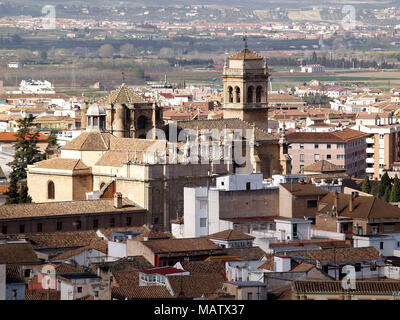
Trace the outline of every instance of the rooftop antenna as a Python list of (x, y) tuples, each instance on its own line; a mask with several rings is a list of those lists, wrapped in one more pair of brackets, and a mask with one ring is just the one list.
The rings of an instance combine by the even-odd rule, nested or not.
[(121, 72), (122, 76), (122, 83), (124, 86), (125, 82), (125, 76), (124, 72)]
[(244, 45), (244, 49), (247, 50), (248, 48), (247, 36), (246, 33), (243, 37)]

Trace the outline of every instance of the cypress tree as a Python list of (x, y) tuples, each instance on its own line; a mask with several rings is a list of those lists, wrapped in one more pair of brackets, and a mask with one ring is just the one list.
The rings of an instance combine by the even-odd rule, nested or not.
[(371, 194), (371, 187), (369, 177), (366, 175), (364, 179), (364, 181), (362, 185), (362, 192), (366, 193)]
[(48, 138), (48, 144), (47, 148), (51, 148), (60, 146), (58, 144), (57, 137), (56, 133), (52, 131)]
[(398, 178), (397, 173), (394, 179), (394, 182), (393, 187), (391, 192), (390, 201), (393, 202), (399, 202), (400, 200), (400, 180)]
[(386, 188), (384, 195), (384, 200), (385, 202), (389, 202), (390, 200), (391, 187), (388, 185)]
[(379, 185), (379, 196), (381, 199), (384, 195), (387, 187), (392, 185), (389, 177), (387, 173), (387, 171), (385, 171), (385, 172), (382, 176)]
[(45, 156), (39, 149), (37, 145), (39, 134), (38, 132), (32, 132), (32, 128), (36, 125), (33, 122), (35, 118), (31, 115), (28, 117), (17, 121), (18, 126), (19, 128), (16, 134), (17, 141), (14, 146), (15, 151), (14, 156), (14, 160), (8, 164), (11, 168), (9, 191), (7, 193), (8, 197), (6, 201), (7, 204), (32, 202), (28, 193), (28, 188), (25, 181), (27, 174), (27, 166), (39, 161), (44, 160)]

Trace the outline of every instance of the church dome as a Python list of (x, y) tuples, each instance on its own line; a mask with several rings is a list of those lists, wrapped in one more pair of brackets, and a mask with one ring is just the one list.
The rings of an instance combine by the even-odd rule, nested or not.
[(86, 115), (87, 113), (87, 116), (106, 116), (106, 112), (105, 108), (96, 103), (92, 105), (88, 108)]

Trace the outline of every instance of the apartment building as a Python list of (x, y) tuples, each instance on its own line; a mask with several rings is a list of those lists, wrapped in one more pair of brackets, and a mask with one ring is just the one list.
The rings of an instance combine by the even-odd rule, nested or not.
[(354, 176), (361, 179), (365, 176), (366, 164), (366, 150), (367, 146), (366, 139), (371, 135), (366, 133), (347, 128), (331, 132), (296, 132), (286, 135), (289, 142), (288, 153), (292, 160), (292, 173), (296, 174), (302, 172), (303, 168), (321, 160), (326, 160), (344, 169), (349, 176)]
[(382, 124), (378, 121), (373, 125), (357, 125), (352, 128), (371, 135), (366, 140), (367, 145), (366, 152), (367, 156), (366, 161), (366, 173), (370, 178), (377, 179), (381, 177), (385, 170), (389, 170), (393, 165), (393, 163), (399, 161), (400, 126), (398, 123)]

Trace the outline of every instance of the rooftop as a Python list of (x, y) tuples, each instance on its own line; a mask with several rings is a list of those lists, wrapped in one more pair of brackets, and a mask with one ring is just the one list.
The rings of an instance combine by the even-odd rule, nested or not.
[(230, 229), (231, 230), (227, 230), (216, 233), (209, 235), (209, 239), (224, 240), (228, 241), (247, 240), (253, 240), (256, 238), (255, 237), (248, 235), (244, 233), (240, 232)]
[[(294, 283), (294, 287), (297, 294), (340, 294), (345, 291), (342, 285), (342, 281), (326, 281), (304, 280), (303, 281), (295, 280)], [(396, 292), (400, 292), (400, 282), (378, 281), (356, 281), (356, 289), (350, 291), (354, 294), (363, 295), (387, 295), (392, 296)]]
[(346, 170), (326, 160), (322, 160), (320, 161), (316, 162), (308, 166), (304, 167), (303, 172), (307, 172), (326, 173), (339, 172), (343, 172)]
[(330, 142), (347, 142), (363, 138), (369, 137), (371, 135), (365, 133), (347, 128), (346, 129), (330, 132), (296, 132), (288, 133), (286, 137), (290, 143), (303, 142), (307, 143)]
[(310, 195), (317, 196), (323, 196), (327, 194), (328, 192), (322, 189), (317, 187), (310, 183), (283, 183), (279, 185), (281, 186), (285, 189), (291, 193), (296, 196), (312, 196)]
[(15, 219), (19, 218), (36, 217), (60, 216), (67, 215), (97, 214), (107, 212), (135, 211), (139, 212), (145, 210), (126, 198), (123, 198), (123, 204), (122, 208), (118, 209), (114, 207), (114, 199), (108, 199), (87, 200), (73, 201), (66, 201), (42, 203), (16, 204), (4, 205), (0, 207), (0, 220)]
[[(344, 217), (367, 219), (396, 218), (400, 219), (400, 208), (394, 206), (376, 197), (370, 196), (357, 196), (353, 198), (353, 210), (349, 211), (349, 203), (351, 195), (345, 194), (338, 194), (338, 215)], [(319, 211), (319, 213), (327, 213), (332, 212), (332, 207), (335, 201), (335, 193), (328, 193), (327, 195), (320, 199), (320, 204), (324, 206)]]

